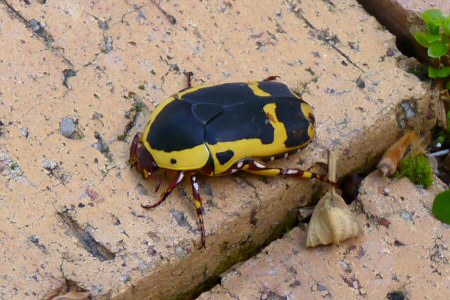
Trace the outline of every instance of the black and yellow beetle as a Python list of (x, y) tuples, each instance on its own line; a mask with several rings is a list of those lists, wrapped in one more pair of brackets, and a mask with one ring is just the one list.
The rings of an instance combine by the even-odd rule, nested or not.
[(155, 192), (160, 188), (160, 178), (154, 173), (159, 169), (175, 170), (177, 175), (155, 204), (141, 206), (146, 209), (154, 208), (163, 202), (186, 175), (190, 177), (191, 186), (201, 232), (202, 247), (205, 247), (206, 238), (202, 214), (203, 210), (196, 175), (198, 173), (210, 176), (225, 175), (240, 171), (266, 176), (287, 175), (305, 178), (317, 178), (329, 183), (328, 179), (313, 173), (296, 169), (285, 169), (268, 167), (254, 159), (271, 160), (286, 156), (303, 148), (312, 141), (315, 133), (315, 123), (312, 108), (285, 85), (274, 80), (274, 76), (265, 80), (246, 83), (228, 83), (210, 86), (190, 87), (179, 92), (160, 104), (153, 112), (143, 134), (138, 133), (134, 138), (130, 150), (130, 161), (145, 178), (155, 176), (158, 182)]

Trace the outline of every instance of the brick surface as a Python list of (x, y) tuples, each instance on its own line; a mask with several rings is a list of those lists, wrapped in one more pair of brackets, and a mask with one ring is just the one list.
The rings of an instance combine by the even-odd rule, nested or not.
[(349, 240), (337, 246), (329, 246), (310, 249), (305, 249), (306, 235), (306, 228), (296, 228), (283, 238), (273, 243), (254, 258), (234, 268), (225, 274), (220, 285), (201, 295), (198, 299), (359, 299), (431, 299), (447, 299), (450, 290), (448, 260), (450, 256), (448, 245), (450, 238), (450, 227), (433, 218), (430, 212), (435, 195), (446, 188), (439, 182), (427, 190), (416, 187), (408, 179), (392, 180), (380, 176), (378, 172), (374, 172), (365, 179), (360, 189), (359, 207), (354, 211), (360, 223), (364, 225), (365, 234), (357, 239)]
[[(244, 175), (199, 179), (206, 212), (207, 250), (196, 250), (200, 239), (189, 185), (178, 188), (161, 207), (144, 212), (139, 205), (155, 201), (159, 197), (152, 192), (154, 183), (143, 180), (127, 163), (130, 141), (125, 139), (136, 99), (141, 101), (151, 110), (162, 100), (185, 86), (184, 71), (194, 71), (194, 84), (257, 80), (276, 74), (293, 89), (299, 89), (306, 101), (314, 107), (318, 126), (316, 140), (301, 153), (271, 165), (320, 169), (329, 148), (338, 151), (341, 174), (364, 167), (368, 157), (376, 157), (406, 128), (420, 126), (423, 131), (434, 124), (434, 103), (427, 90), (416, 78), (396, 67), (402, 57), (395, 47), (391, 36), (354, 1), (302, 3), (304, 2), (271, 0), (256, 9), (250, 2), (179, 2), (77, 1), (70, 4), (36, 1), (0, 1), (0, 130), (0, 216), (3, 221), (0, 233), (0, 294), (4, 299), (48, 298), (70, 282), (99, 298), (152, 299), (187, 296), (197, 286), (226, 269), (281, 232), (285, 225), (295, 219), (297, 208), (309, 202), (314, 183), (284, 178), (265, 179)], [(60, 123), (65, 118), (76, 120), (78, 139), (68, 139), (60, 134)], [(143, 114), (131, 132), (135, 132), (149, 117)]]

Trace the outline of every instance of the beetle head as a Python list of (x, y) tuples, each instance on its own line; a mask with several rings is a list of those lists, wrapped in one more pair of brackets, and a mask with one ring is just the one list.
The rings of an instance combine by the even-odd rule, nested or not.
[(148, 178), (152, 176), (156, 176), (158, 180), (157, 186), (155, 190), (156, 192), (159, 188), (160, 184), (160, 179), (155, 173), (159, 169), (150, 152), (146, 148), (146, 147), (142, 145), (142, 135), (139, 133), (137, 133), (134, 138), (130, 148), (130, 156), (129, 160), (131, 165), (131, 167), (136, 166), (137, 170), (144, 178)]

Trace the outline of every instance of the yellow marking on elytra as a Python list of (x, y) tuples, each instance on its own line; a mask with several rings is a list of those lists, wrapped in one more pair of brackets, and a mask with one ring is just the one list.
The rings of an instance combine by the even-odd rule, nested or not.
[(268, 97), (272, 95), (268, 93), (263, 90), (259, 87), (259, 83), (255, 81), (256, 82), (250, 82), (249, 81), (248, 86), (253, 92), (256, 96), (264, 97)]
[(264, 106), (263, 109), (266, 114), (266, 115), (270, 115), (272, 118), (269, 117), (270, 124), (274, 127), (274, 137), (275, 139), (274, 143), (280, 142), (284, 143), (287, 139), (287, 133), (284, 124), (278, 120), (276, 113), (276, 104), (274, 103), (269, 103)]
[(207, 146), (213, 154), (214, 153), (223, 152), (231, 149), (234, 153), (233, 159), (222, 166), (215, 156), (212, 156), (214, 163), (214, 174), (204, 174), (210, 176), (219, 175), (227, 171), (237, 161), (244, 158), (255, 158), (268, 157), (289, 151), (305, 147), (310, 141), (296, 147), (290, 148), (286, 148), (284, 144), (284, 140), (275, 139), (274, 143), (268, 144), (263, 144), (260, 139), (255, 138), (253, 139), (246, 139), (235, 141), (218, 143), (213, 145), (207, 143)]
[[(195, 170), (200, 169), (205, 166), (209, 158), (210, 154), (206, 145), (205, 144), (201, 144), (191, 148), (178, 151), (167, 152), (162, 150), (156, 150), (151, 148), (147, 148), (153, 157), (155, 161), (159, 168), (163, 168), (168, 169), (182, 171)], [(174, 165), (171, 162), (172, 158), (176, 160), (178, 164)]]

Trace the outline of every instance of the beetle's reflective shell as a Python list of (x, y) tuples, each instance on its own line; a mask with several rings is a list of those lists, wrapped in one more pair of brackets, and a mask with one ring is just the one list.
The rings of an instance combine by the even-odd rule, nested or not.
[(197, 170), (208, 175), (217, 175), (230, 173), (231, 165), (244, 158), (256, 158), (271, 157), (305, 147), (314, 137), (315, 130), (314, 119), (311, 107), (285, 85), (274, 80), (248, 83), (227, 83), (218, 85), (195, 87), (184, 90), (166, 100), (155, 109), (145, 130), (143, 141), (146, 148), (151, 154), (159, 168), (178, 170)]

